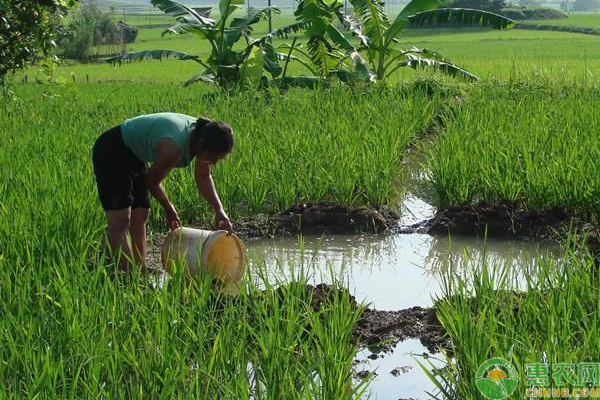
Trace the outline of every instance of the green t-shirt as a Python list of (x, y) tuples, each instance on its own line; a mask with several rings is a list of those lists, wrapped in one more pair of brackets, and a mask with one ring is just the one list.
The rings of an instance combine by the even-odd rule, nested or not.
[(182, 151), (182, 158), (178, 166), (184, 167), (190, 164), (190, 153), (189, 144), (192, 128), (192, 124), (196, 123), (197, 118), (191, 116), (175, 113), (155, 113), (140, 116), (125, 120), (121, 126), (122, 137), (125, 144), (141, 160), (145, 162), (156, 162), (157, 146), (159, 141), (163, 139), (172, 139)]

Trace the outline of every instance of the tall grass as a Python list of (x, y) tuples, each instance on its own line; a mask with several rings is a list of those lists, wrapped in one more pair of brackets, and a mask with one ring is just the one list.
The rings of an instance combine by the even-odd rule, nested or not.
[(596, 128), (600, 122), (600, 116), (595, 101), (600, 97), (597, 88), (587, 88), (577, 84), (551, 84), (531, 80), (482, 85), (475, 88), (458, 103), (455, 114), (445, 121), (444, 131), (429, 153), (429, 169), (440, 205), (445, 206), (479, 199), (494, 202), (503, 199), (518, 200), (533, 210), (562, 205), (572, 212), (597, 217), (600, 203), (600, 178), (595, 172), (599, 167), (598, 152), (600, 141)]
[[(475, 383), (477, 370), (484, 361), (493, 357), (503, 358), (511, 362), (518, 372), (519, 385), (514, 394), (515, 398), (524, 397), (528, 387), (526, 364), (547, 362), (549, 373), (549, 388), (558, 388), (551, 376), (554, 366), (559, 363), (597, 362), (600, 357), (600, 344), (597, 332), (599, 328), (600, 303), (598, 294), (599, 276), (593, 260), (567, 249), (564, 261), (539, 260), (537, 275), (527, 276), (522, 291), (514, 290), (515, 284), (509, 266), (483, 263), (473, 266), (474, 273), (466, 277), (456, 277), (449, 271), (445, 277), (444, 292), (441, 298), (435, 305), (438, 317), (452, 341), (452, 354), (446, 356), (447, 367), (438, 370), (431, 377), (444, 397), (454, 399), (484, 399)], [(572, 389), (580, 386), (566, 385)], [(577, 382), (576, 372), (572, 378)]]

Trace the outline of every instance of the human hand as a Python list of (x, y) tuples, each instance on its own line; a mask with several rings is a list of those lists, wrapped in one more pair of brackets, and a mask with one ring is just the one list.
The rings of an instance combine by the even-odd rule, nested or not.
[(217, 228), (225, 230), (229, 233), (227, 234), (230, 235), (233, 233), (233, 226), (229, 218), (226, 213), (222, 210), (217, 212), (216, 213), (215, 217), (216, 221), (216, 224)]
[(172, 204), (170, 208), (165, 210), (166, 214), (167, 222), (167, 224), (170, 230), (174, 230), (178, 229), (181, 225), (181, 223), (177, 213), (174, 207), (173, 208)]

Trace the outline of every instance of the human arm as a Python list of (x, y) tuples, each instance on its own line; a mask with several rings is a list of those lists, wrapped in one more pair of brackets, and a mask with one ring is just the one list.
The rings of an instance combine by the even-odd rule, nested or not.
[(149, 190), (152, 195), (159, 203), (163, 208), (166, 214), (167, 222), (169, 229), (174, 230), (181, 226), (178, 215), (173, 205), (170, 201), (161, 183), (168, 174), (179, 162), (182, 156), (181, 150), (171, 139), (163, 139), (158, 142), (156, 159), (150, 168), (146, 175), (146, 182)]
[(210, 166), (200, 162), (197, 159), (195, 167), (195, 178), (196, 184), (200, 193), (215, 213), (216, 222), (218, 227), (227, 230), (229, 234), (233, 233), (233, 226), (229, 218), (225, 212), (216, 190), (210, 171)]

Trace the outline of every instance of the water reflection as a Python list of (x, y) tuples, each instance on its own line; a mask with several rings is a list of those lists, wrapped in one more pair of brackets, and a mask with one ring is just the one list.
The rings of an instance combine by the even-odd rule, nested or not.
[[(419, 399), (431, 397), (425, 395), (426, 390), (431, 393), (436, 393), (435, 386), (423, 372), (416, 360), (428, 366), (422, 356), (423, 352), (427, 355), (427, 351), (417, 339), (410, 339), (398, 343), (394, 349), (394, 353), (373, 360), (368, 358), (370, 353), (364, 350), (357, 354), (358, 363), (355, 367), (357, 372), (366, 371), (377, 373), (370, 386), (370, 391), (362, 398), (374, 400)], [(443, 363), (434, 358), (428, 358), (436, 367), (442, 367)], [(394, 374), (394, 370), (400, 372)]]
[(293, 270), (301, 268), (310, 275), (313, 282), (331, 282), (332, 277), (345, 283), (358, 299), (372, 303), (372, 307), (380, 309), (401, 309), (416, 305), (427, 306), (432, 305), (432, 296), (441, 294), (439, 282), (440, 275), (452, 270), (456, 274), (467, 275), (480, 268), (484, 259), (490, 269), (509, 266), (521, 281), (525, 275), (534, 274), (538, 261), (546, 259), (557, 259), (561, 254), (559, 247), (541, 243), (504, 240), (485, 240), (467, 237), (438, 238), (423, 234), (395, 235), (338, 235), (326, 237), (308, 236), (301, 238), (281, 238), (246, 242), (251, 270), (263, 261), (272, 278), (282, 280), (290, 279)]

